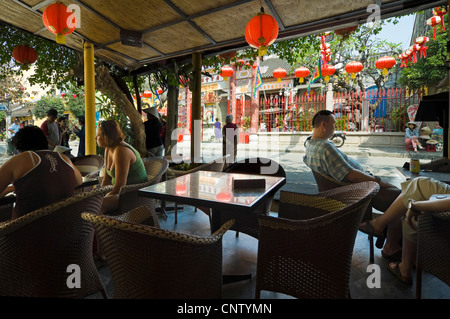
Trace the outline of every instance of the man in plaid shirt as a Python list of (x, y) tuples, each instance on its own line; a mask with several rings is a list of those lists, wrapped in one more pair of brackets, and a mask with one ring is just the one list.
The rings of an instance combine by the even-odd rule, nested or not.
[[(382, 181), (380, 178), (365, 172), (361, 165), (336, 148), (329, 140), (334, 134), (336, 120), (333, 113), (327, 110), (322, 110), (315, 114), (312, 122), (313, 126), (313, 133), (311, 138), (307, 141), (306, 148), (306, 153), (303, 159), (304, 163), (312, 170), (332, 178), (340, 182), (355, 183), (366, 181), (374, 181), (380, 184), (380, 190), (376, 196), (372, 199), (372, 206), (379, 211), (385, 212), (394, 201), (400, 194), (401, 190), (393, 185)], [(398, 253), (401, 249), (400, 245), (402, 232), (401, 231), (402, 227), (400, 219), (388, 227), (387, 241), (383, 249), (383, 256), (388, 257)]]

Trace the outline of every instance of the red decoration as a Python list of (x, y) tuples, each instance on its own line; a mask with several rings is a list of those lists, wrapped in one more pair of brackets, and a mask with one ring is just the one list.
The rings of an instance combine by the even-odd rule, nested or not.
[(157, 90), (157, 92), (160, 96), (164, 91), (163, 89), (159, 87)]
[(145, 98), (150, 98), (152, 96), (152, 92), (148, 90), (145, 90), (143, 94), (141, 95)]
[(404, 53), (401, 54), (397, 57), (401, 60), (401, 64), (400, 67), (407, 67), (408, 60), (408, 56)]
[(321, 71), (323, 78), (324, 76), (324, 81), (327, 82), (329, 81), (329, 77), (333, 75), (335, 72), (335, 66), (328, 64), (321, 66)]
[(220, 58), (225, 59), (230, 59), (236, 56), (237, 52), (238, 51), (233, 51), (231, 52), (230, 52), (219, 55)]
[(74, 100), (77, 96), (76, 94), (73, 94), (73, 95)]
[(434, 39), (435, 41), (436, 33), (437, 26), (441, 23), (442, 19), (438, 16), (434, 16), (427, 20), (427, 25), (434, 27), (433, 41)]
[(273, 77), (276, 78), (277, 78), (277, 82), (281, 82), (281, 79), (285, 77), (287, 74), (286, 70), (282, 68), (278, 68), (273, 71)]
[(355, 61), (350, 61), (345, 67), (346, 72), (350, 74), (352, 79), (354, 79), (356, 78), (356, 74), (362, 71), (363, 67), (363, 65), (361, 62)]
[(22, 64), (25, 69), (27, 69), (29, 65), (35, 63), (37, 59), (37, 55), (36, 51), (32, 48), (26, 45), (19, 45), (14, 48), (12, 54), (14, 59), (18, 62)]
[(243, 65), (244, 67), (245, 61), (241, 59), (239, 59), (236, 64), (239, 68), (240, 71), (242, 67)]
[(336, 30), (335, 29), (334, 33), (343, 37), (343, 39), (347, 39), (351, 33), (352, 34), (358, 27), (358, 25), (354, 26), (353, 26)]
[(441, 6), (434, 8), (432, 12), (434, 16), (439, 16), (441, 21), (440, 20), (441, 27), (441, 31), (445, 31), (444, 15), (447, 14), (447, 7), (445, 6)]
[(424, 44), (429, 41), (429, 38), (427, 37), (419, 37), (415, 39), (415, 43), (420, 45), (420, 57), (426, 57), (426, 50), (429, 48)]
[(231, 77), (234, 73), (233, 69), (232, 68), (228, 66), (223, 66), (219, 72), (219, 75), (223, 77), (226, 82), (230, 76)]
[(303, 83), (304, 82), (304, 78), (308, 76), (310, 72), (306, 67), (300, 67), (296, 69), (295, 68), (295, 73), (294, 73), (297, 78), (299, 78), (299, 83)]
[(66, 93), (61, 93), (61, 97), (64, 98), (66, 95)]
[(254, 62), (252, 66), (253, 69), (256, 69), (258, 67), (256, 62)]
[[(59, 44), (65, 44), (65, 35), (70, 34), (75, 30), (76, 26), (76, 21), (75, 16), (72, 12), (68, 12), (67, 7), (63, 4), (58, 2), (53, 4), (46, 7), (44, 11), (42, 16), (43, 22), (47, 29), (52, 33), (56, 34), (56, 42)], [(73, 19), (71, 22), (69, 18), (73, 14)]]
[(390, 68), (392, 68), (396, 63), (396, 59), (390, 56), (384, 56), (380, 58), (375, 62), (376, 69), (377, 68), (382, 70), (382, 75), (387, 75)]
[(231, 194), (227, 192), (219, 192), (216, 196), (216, 200), (224, 202), (228, 202), (231, 201)]
[(252, 47), (258, 49), (259, 57), (267, 53), (267, 47), (271, 45), (276, 39), (278, 35), (278, 24), (275, 19), (271, 16), (265, 13), (263, 8), (261, 6), (261, 11), (247, 23), (245, 31), (245, 38), (248, 44)]

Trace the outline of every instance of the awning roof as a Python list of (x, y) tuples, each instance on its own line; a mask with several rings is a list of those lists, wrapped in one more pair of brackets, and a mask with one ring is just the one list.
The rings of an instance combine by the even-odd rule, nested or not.
[[(381, 4), (381, 18), (385, 18), (409, 13), (440, 5), (446, 5), (448, 1), (442, 0), (427, 1), (409, 0), (361, 0), (357, 1), (339, 0), (317, 0), (313, 1), (287, 0), (128, 0), (61, 0), (65, 5), (74, 4), (78, 5), (81, 11), (81, 27), (65, 38), (67, 46), (81, 52), (83, 48), (83, 41), (88, 41), (94, 44), (96, 57), (115, 64), (134, 73), (140, 73), (150, 70), (154, 62), (160, 65), (174, 57), (180, 62), (187, 61), (193, 52), (203, 52), (206, 56), (247, 47), (244, 34), (246, 24), (259, 10), (261, 5), (265, 8), (265, 12), (272, 15), (279, 23), (279, 40), (340, 28), (358, 23), (365, 23), (371, 11), (367, 12), (368, 6), (377, 2)], [(0, 20), (45, 38), (54, 40), (56, 36), (45, 28), (42, 19), (42, 11), (55, 0), (2, 0), (0, 6)], [(123, 45), (120, 39), (121, 29), (141, 32), (143, 41), (142, 48)]]

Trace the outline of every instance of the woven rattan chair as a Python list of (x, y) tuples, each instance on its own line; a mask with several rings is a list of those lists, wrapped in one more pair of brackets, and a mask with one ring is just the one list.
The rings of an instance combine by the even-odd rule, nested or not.
[(104, 165), (104, 158), (98, 155), (85, 155), (87, 156), (76, 157), (72, 159), (72, 162), (77, 169), (79, 170), (83, 177), (91, 178), (95, 178), (98, 177), (100, 172)]
[(15, 201), (15, 196), (7, 196), (3, 198), (2, 199), (3, 203), (4, 204), (0, 205), (0, 223), (7, 221), (11, 219)]
[(114, 284), (114, 298), (127, 298), (131, 299), (144, 298), (181, 299), (222, 298), (222, 237), (234, 221), (227, 222), (217, 232), (206, 238), (169, 231), (139, 224), (128, 223), (109, 217), (86, 213), (81, 216), (93, 224), (96, 229), (100, 242), (111, 272)]
[[(237, 173), (269, 176), (282, 177), (286, 177), (286, 173), (281, 165), (275, 161), (265, 158), (257, 157), (259, 158), (248, 158), (230, 165), (223, 171), (230, 173)], [(275, 194), (271, 194), (260, 207), (255, 210), (252, 214), (241, 214), (230, 211), (226, 211), (222, 212), (222, 217), (224, 221), (232, 218), (235, 219), (235, 223), (231, 229), (236, 231), (236, 236), (238, 236), (240, 231), (255, 238), (258, 238), (258, 232), (259, 228), (258, 223), (258, 215), (268, 215), (270, 211), (273, 200)]]
[(263, 216), (259, 217), (260, 230), (257, 263), (256, 286), (256, 297), (259, 298), (261, 290), (266, 290), (282, 293), (299, 298), (349, 298), (349, 281), (353, 249), (359, 225), (372, 197), (379, 191), (379, 185), (374, 182), (362, 182), (311, 195), (282, 191), (280, 197), (279, 217)]
[(144, 162), (147, 171), (148, 181), (143, 183), (128, 185), (122, 187), (119, 193), (119, 208), (113, 211), (107, 212), (107, 215), (115, 216), (123, 214), (140, 206), (148, 206), (153, 213), (156, 208), (156, 200), (139, 195), (138, 190), (145, 187), (155, 184), (160, 182), (163, 175), (166, 171), (168, 167), (168, 160), (161, 158), (151, 158)]
[(425, 271), (435, 276), (445, 283), (450, 286), (450, 212), (439, 212), (434, 213), (423, 213), (418, 219), (417, 259), (416, 278), (416, 297), (421, 300), (422, 280), (422, 271)]
[[(318, 191), (320, 192), (351, 184), (352, 183), (341, 182), (334, 179), (330, 176), (325, 175), (315, 171), (312, 171), (315, 180), (318, 187)], [(381, 215), (375, 212), (370, 204), (363, 218), (363, 221), (368, 221), (376, 217), (374, 216)], [(374, 241), (372, 235), (368, 235), (369, 243), (369, 253), (370, 263), (374, 263)], [(384, 239), (377, 239), (376, 246), (381, 249), (384, 243)]]
[[(0, 296), (40, 297), (51, 298), (59, 297), (66, 298), (81, 298), (101, 291), (104, 297), (108, 298), (99, 277), (93, 258), (92, 249), (94, 230), (91, 224), (81, 219), (81, 213), (86, 211), (95, 214), (99, 213), (104, 195), (111, 190), (111, 186), (94, 190), (90, 192), (80, 193), (72, 197), (29, 213), (19, 218), (0, 225)], [(71, 273), (67, 271), (68, 265), (77, 264), (80, 268), (81, 279), (81, 288), (68, 288), (67, 281)]]

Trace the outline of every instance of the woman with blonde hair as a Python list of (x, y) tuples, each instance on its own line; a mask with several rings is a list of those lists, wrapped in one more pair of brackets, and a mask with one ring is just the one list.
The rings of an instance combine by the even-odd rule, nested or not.
[(113, 185), (113, 189), (104, 197), (102, 208), (102, 213), (114, 210), (118, 208), (119, 199), (118, 195), (122, 186), (133, 184), (143, 183), (147, 181), (147, 175), (144, 164), (138, 151), (130, 145), (123, 141), (125, 137), (116, 121), (112, 120), (107, 120), (99, 123), (97, 130), (96, 139), (98, 146), (105, 149), (104, 159), (105, 157), (104, 176), (101, 186)]

